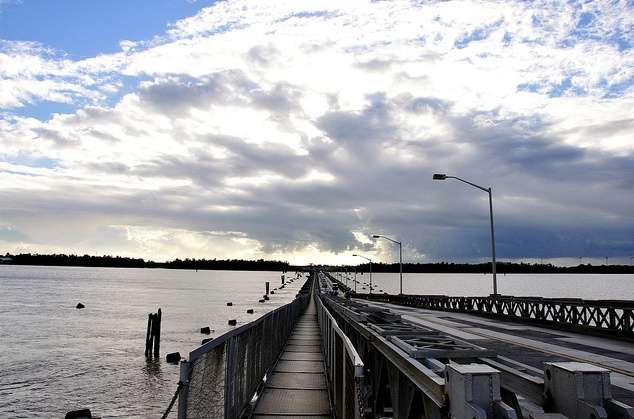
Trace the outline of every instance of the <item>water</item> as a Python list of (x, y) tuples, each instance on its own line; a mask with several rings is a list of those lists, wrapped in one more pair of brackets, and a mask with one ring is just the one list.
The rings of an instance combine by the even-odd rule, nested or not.
[[(634, 275), (628, 274), (619, 275), (615, 274), (502, 274), (497, 276), (498, 284), (498, 292), (505, 295), (595, 299), (611, 299), (634, 300)], [(403, 293), (410, 294), (435, 294), (457, 296), (484, 296), (492, 293), (492, 276), (481, 274), (425, 274), (403, 273)], [(376, 292), (380, 289), (388, 293), (399, 293), (399, 273), (372, 273), (372, 284), (379, 287), (372, 292)], [(369, 283), (369, 275), (366, 271), (363, 275), (358, 274), (357, 279), (362, 282)], [(368, 292), (368, 286), (364, 289), (357, 283), (357, 292)], [(353, 287), (352, 279), (355, 274), (350, 274), (349, 286)]]
[[(172, 397), (178, 381), (179, 367), (164, 362), (164, 354), (177, 351), (184, 355), (201, 344), (200, 326), (209, 326), (216, 331), (210, 336), (217, 336), (230, 328), (227, 319), (237, 319), (239, 325), (254, 319), (268, 311), (292, 300), (304, 281), (297, 281), (272, 296), (266, 304), (257, 303), (265, 291), (265, 281), (269, 281), (272, 289), (280, 284), (280, 272), (190, 271), (179, 270), (12, 266), (0, 265), (0, 417), (22, 418), (45, 417), (63, 417), (67, 411), (82, 408), (90, 408), (94, 414), (104, 417), (160, 417)], [(156, 310), (162, 307), (161, 359), (149, 362), (143, 357), (148, 313)], [(79, 301), (87, 307), (81, 311), (75, 308)], [(246, 314), (247, 308), (255, 308), (255, 315)], [(227, 308), (226, 301), (232, 301), (234, 305)]]
[[(217, 336), (228, 329), (227, 320), (234, 317), (241, 324), (291, 300), (303, 283), (297, 281), (287, 289), (277, 292), (266, 305), (256, 302), (264, 292), (264, 281), (270, 281), (272, 289), (280, 284), (280, 272), (185, 271), (175, 270), (0, 266), (0, 413), (0, 417), (62, 417), (69, 410), (86, 407), (102, 417), (159, 417), (167, 406), (176, 388), (179, 367), (163, 362), (165, 353), (178, 351), (185, 355), (201, 343), (200, 327), (209, 325)], [(594, 299), (634, 299), (634, 275), (507, 274), (497, 277), (501, 293), (521, 296), (570, 297)], [(404, 274), (404, 292), (417, 294), (486, 295), (491, 292), (491, 276), (474, 274)], [(161, 306), (163, 313), (160, 360), (147, 362), (143, 354), (147, 315)], [(374, 273), (373, 282), (386, 292), (398, 293), (398, 274)], [(74, 308), (80, 301), (87, 306), (82, 311)], [(255, 308), (256, 315), (246, 315), (246, 308)], [(358, 275), (359, 280), (367, 282), (370, 276)], [(226, 301), (233, 301), (234, 307), (226, 307)]]

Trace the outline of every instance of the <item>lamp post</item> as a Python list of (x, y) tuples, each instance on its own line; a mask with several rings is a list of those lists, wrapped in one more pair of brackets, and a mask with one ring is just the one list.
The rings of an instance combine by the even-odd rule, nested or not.
[(355, 265), (354, 276), (354, 281), (353, 279), (354, 287), (354, 291), (356, 295), (357, 276), (357, 269)]
[[(369, 263), (369, 282), (370, 290), (369, 292), (371, 295), (372, 291), (372, 260), (369, 258), (361, 255), (355, 254), (352, 255), (355, 257), (360, 257), (368, 261)], [(355, 290), (356, 288), (356, 282), (355, 284)]]
[(403, 293), (403, 283), (402, 272), (403, 274), (402, 265), (402, 243), (399, 241), (395, 240), (383, 235), (373, 235), (373, 238), (377, 239), (379, 238), (383, 238), (394, 243), (398, 244), (399, 248), (399, 265), (400, 287), (400, 293), (398, 294), (402, 295)]
[(455, 179), (462, 182), (479, 189), (488, 193), (489, 197), (490, 220), (491, 232), (492, 260), (493, 288), (493, 294), (498, 295), (497, 288), (496, 263), (495, 241), (494, 230), (493, 214), (492, 199), (492, 188), (490, 187), (486, 188), (465, 180), (455, 176), (451, 176), (444, 174), (433, 174), (433, 180), (438, 180)]

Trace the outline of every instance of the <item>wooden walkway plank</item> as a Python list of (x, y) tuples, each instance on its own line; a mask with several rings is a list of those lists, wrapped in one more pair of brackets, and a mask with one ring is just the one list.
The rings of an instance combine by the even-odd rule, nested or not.
[(317, 419), (332, 418), (332, 413), (328, 393), (324, 368), (324, 360), (321, 345), (321, 336), (317, 321), (316, 307), (312, 298), (307, 309), (299, 319), (273, 372), (269, 378), (254, 410), (253, 418)]

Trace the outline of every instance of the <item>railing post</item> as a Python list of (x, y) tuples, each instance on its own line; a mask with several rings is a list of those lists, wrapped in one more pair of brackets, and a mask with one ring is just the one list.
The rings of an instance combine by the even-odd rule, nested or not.
[(187, 360), (183, 360), (180, 364), (180, 382), (182, 386), (178, 397), (178, 419), (187, 419), (187, 405), (189, 389), (190, 364)]

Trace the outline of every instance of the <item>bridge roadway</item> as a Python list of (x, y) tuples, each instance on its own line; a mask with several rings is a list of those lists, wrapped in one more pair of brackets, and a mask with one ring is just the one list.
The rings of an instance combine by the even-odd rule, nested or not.
[(354, 299), (355, 301), (372, 306), (388, 309), (393, 313), (401, 315), (403, 319), (448, 334), (493, 351), (499, 356), (507, 358), (521, 364), (521, 367), (538, 374), (543, 374), (544, 362), (576, 361), (589, 363), (611, 370), (612, 396), (616, 399), (630, 405), (634, 405), (634, 345), (630, 342), (565, 331), (508, 321), (486, 318), (468, 314), (430, 310), (370, 301), (363, 299)]
[(321, 347), (321, 335), (317, 320), (315, 301), (311, 298), (308, 306), (303, 315), (299, 318), (276, 366), (271, 376), (267, 381), (253, 413), (253, 418), (298, 418), (311, 419), (332, 418), (326, 378), (324, 368), (324, 359)]

